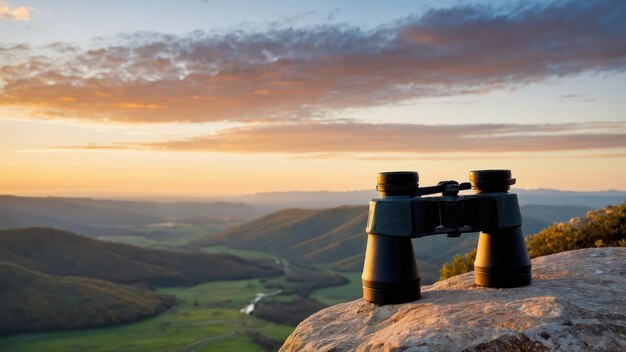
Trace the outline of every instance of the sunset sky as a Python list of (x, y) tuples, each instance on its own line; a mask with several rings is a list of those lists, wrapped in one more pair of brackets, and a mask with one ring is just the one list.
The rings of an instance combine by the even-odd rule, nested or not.
[(0, 1), (0, 194), (119, 197), (152, 196), (219, 196), (271, 191), (372, 189), (377, 171), (419, 170), (423, 186), (445, 179), (465, 180), (471, 169), (511, 168), (520, 188), (583, 190), (626, 189), (626, 1), (346, 1)]

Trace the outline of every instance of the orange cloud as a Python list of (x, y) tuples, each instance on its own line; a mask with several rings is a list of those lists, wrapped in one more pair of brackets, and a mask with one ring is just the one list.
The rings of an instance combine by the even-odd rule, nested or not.
[[(546, 5), (527, 5), (505, 15), (493, 8), (463, 6), (428, 11), (421, 17), (408, 17), (371, 30), (364, 30), (344, 25), (303, 28), (272, 28), (258, 32), (237, 31), (224, 34), (213, 34), (200, 31), (181, 36), (144, 32), (126, 35), (95, 48), (85, 49), (56, 42), (43, 50), (0, 47), (1, 52), (19, 52), (20, 59), (0, 60), (0, 105), (27, 108), (39, 116), (96, 119), (125, 122), (289, 121), (310, 119), (331, 110), (389, 104), (415, 98), (481, 92), (589, 71), (623, 71), (626, 67), (626, 38), (623, 25), (626, 21), (626, 2), (621, 0), (597, 1), (574, 0)], [(61, 98), (71, 96), (78, 100), (69, 105)]]
[(506, 124), (450, 125), (429, 125), (387, 124), (383, 125), (352, 123), (307, 123), (301, 124), (227, 129), (217, 134), (189, 139), (154, 143), (132, 144), (122, 144), (109, 146), (97, 145), (66, 147), (72, 149), (147, 149), (184, 151), (200, 151), (246, 153), (291, 153), (295, 154), (310, 153), (424, 153), (479, 152), (495, 153), (502, 152), (530, 152), (622, 148), (626, 148), (626, 123), (608, 123), (558, 124), (530, 124), (524, 125)]
[(64, 96), (58, 98), (58, 101), (63, 102), (74, 102), (78, 101), (78, 99), (74, 97)]
[(154, 110), (167, 109), (166, 105), (155, 104), (151, 104), (133, 103), (128, 102), (126, 103), (118, 103), (114, 104), (114, 106), (128, 109), (137, 109)]
[(26, 21), (30, 21), (31, 16), (29, 8), (21, 6), (17, 7), (13, 7), (5, 1), (0, 1), (0, 20), (5, 20)]

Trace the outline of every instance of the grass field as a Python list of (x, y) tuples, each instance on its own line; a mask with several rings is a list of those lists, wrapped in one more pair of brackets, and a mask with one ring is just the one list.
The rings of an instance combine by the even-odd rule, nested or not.
[(146, 237), (140, 236), (105, 236), (103, 237), (98, 237), (99, 240), (123, 243), (136, 246), (147, 247), (153, 247), (160, 248), (164, 246), (161, 243), (155, 240)]
[(134, 230), (135, 235), (125, 236), (120, 235), (114, 236), (107, 236), (97, 237), (101, 240), (123, 243), (138, 246), (156, 248), (175, 249), (186, 246), (188, 242), (212, 234), (222, 231), (227, 226), (223, 224), (212, 224), (209, 223), (191, 226), (186, 224), (181, 224), (170, 227), (148, 227), (138, 228)]
[(347, 273), (341, 272), (340, 274), (350, 280), (346, 285), (324, 288), (315, 291), (309, 296), (312, 298), (327, 305), (333, 305), (353, 300), (362, 297), (361, 276), (361, 272), (353, 272)]
[(209, 253), (218, 253), (229, 254), (245, 258), (264, 258), (276, 260), (276, 256), (268, 253), (264, 252), (249, 250), (236, 249), (234, 248), (223, 246), (211, 246), (207, 247), (203, 247), (202, 251)]
[[(256, 342), (253, 335), (258, 334), (282, 343), (295, 327), (274, 323), (244, 314), (239, 311), (258, 292), (272, 293), (276, 288), (268, 288), (264, 286), (279, 283), (294, 285), (281, 276), (275, 278), (212, 282), (186, 288), (177, 287), (158, 289), (159, 293), (176, 296), (177, 300), (175, 307), (156, 317), (138, 322), (113, 327), (61, 332), (26, 334), (0, 338), (0, 352), (16, 351), (23, 352), (42, 351), (117, 351), (141, 352), (148, 351), (234, 351), (251, 352), (268, 350)], [(315, 290), (310, 297), (328, 305), (340, 303), (355, 299), (361, 296), (360, 273), (339, 273), (350, 281), (345, 285)], [(206, 252), (231, 254), (246, 258), (276, 258), (267, 253), (234, 249), (220, 246), (203, 248)], [(281, 295), (266, 297), (266, 301), (283, 302), (293, 302), (299, 297), (292, 293), (286, 293)], [(285, 262), (285, 267), (288, 272), (293, 269)]]
[(160, 289), (159, 292), (176, 296), (178, 300), (175, 308), (154, 318), (144, 320), (140, 322), (105, 328), (49, 333), (26, 334), (0, 338), (0, 351), (6, 352), (13, 351), (25, 352), (34, 351), (241, 351), (264, 351), (263, 347), (254, 342), (249, 333), (254, 332), (281, 342), (292, 332), (293, 327), (277, 324), (239, 313), (240, 310), (256, 292), (268, 292), (258, 279), (214, 282), (187, 288), (172, 288)]

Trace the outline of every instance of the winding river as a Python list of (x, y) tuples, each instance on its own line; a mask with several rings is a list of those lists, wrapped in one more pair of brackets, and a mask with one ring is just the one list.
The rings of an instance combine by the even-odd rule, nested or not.
[(255, 305), (263, 299), (263, 298), (277, 295), (283, 292), (281, 291), (283, 290), (277, 290), (277, 291), (269, 293), (262, 293), (260, 292), (255, 294), (255, 296), (251, 299), (247, 305), (243, 307), (240, 311), (241, 312), (247, 315), (251, 314), (255, 308)]

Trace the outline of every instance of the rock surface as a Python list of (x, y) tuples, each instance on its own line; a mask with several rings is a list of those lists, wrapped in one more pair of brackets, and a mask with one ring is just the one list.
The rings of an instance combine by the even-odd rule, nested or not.
[(301, 323), (285, 342), (280, 351), (502, 351), (626, 351), (626, 248), (602, 248), (571, 251), (533, 259), (533, 284), (527, 287), (507, 289), (480, 288), (475, 286), (473, 273), (468, 273), (422, 288), (422, 299), (408, 304), (382, 306), (365, 302), (361, 299), (327, 308), (313, 315)]

